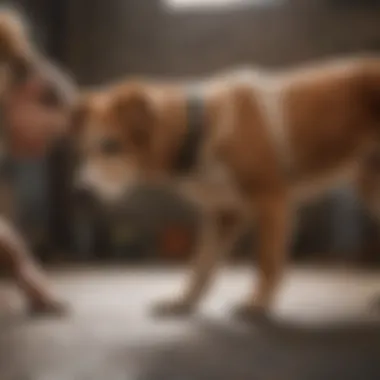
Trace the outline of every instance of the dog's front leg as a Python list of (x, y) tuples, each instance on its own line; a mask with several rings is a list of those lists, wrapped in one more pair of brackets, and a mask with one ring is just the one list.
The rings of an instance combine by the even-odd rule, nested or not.
[(259, 245), (258, 250), (258, 283), (246, 302), (236, 308), (237, 316), (250, 319), (264, 316), (274, 299), (276, 291), (282, 276), (285, 262), (292, 223), (292, 219), (290, 203), (286, 193), (281, 192), (271, 195), (266, 195), (260, 198), (255, 201), (255, 208), (257, 212), (258, 234)]
[(186, 287), (182, 295), (171, 300), (161, 302), (154, 306), (154, 310), (155, 314), (163, 316), (178, 315), (185, 315), (191, 313), (207, 290), (222, 258), (228, 253), (240, 231), (241, 227), (241, 221), (237, 219), (227, 225), (221, 226), (222, 222), (222, 215), (214, 212), (212, 215), (208, 215), (203, 219), (194, 259), (190, 265)]

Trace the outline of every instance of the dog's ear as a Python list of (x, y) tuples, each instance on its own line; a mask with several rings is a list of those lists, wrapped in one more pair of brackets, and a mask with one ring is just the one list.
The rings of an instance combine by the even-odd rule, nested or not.
[(96, 90), (91, 89), (89, 90), (84, 90), (79, 93), (68, 93), (73, 99), (66, 103), (69, 105), (72, 103), (70, 107), (68, 107), (70, 111), (69, 130), (69, 135), (75, 135), (80, 134), (84, 127), (89, 121), (92, 117), (92, 115), (97, 114), (99, 109), (101, 109), (104, 102), (100, 92)]
[(82, 130), (90, 112), (90, 108), (88, 103), (83, 99), (80, 99), (72, 108), (71, 110), (68, 131), (70, 136), (74, 136), (80, 134), (81, 130)]
[(154, 122), (154, 111), (150, 100), (147, 95), (142, 89), (134, 88), (116, 95), (112, 102), (113, 104), (112, 111), (117, 120), (118, 124), (123, 128), (127, 134), (128, 139), (137, 146), (145, 146), (150, 140), (151, 135)]

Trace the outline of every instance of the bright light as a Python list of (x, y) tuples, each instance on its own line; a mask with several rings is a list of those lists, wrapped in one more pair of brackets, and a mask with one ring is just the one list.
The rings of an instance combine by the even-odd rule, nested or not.
[(165, 4), (172, 9), (179, 9), (177, 10), (196, 8), (215, 8), (235, 6), (246, 4), (263, 5), (272, 2), (271, 0), (164, 0)]

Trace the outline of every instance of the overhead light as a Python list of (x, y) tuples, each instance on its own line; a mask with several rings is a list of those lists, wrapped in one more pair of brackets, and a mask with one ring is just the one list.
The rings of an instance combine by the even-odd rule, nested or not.
[(176, 10), (190, 9), (207, 8), (218, 8), (235, 6), (244, 5), (265, 5), (274, 1), (272, 0), (163, 0), (168, 8)]

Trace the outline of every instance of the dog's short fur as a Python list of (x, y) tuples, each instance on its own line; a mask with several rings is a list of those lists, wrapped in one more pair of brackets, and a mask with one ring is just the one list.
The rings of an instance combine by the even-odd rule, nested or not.
[[(185, 292), (177, 299), (160, 305), (158, 310), (169, 313), (190, 312), (204, 292), (223, 253), (230, 246), (242, 222), (257, 223), (259, 240), (258, 258), (259, 272), (258, 285), (240, 310), (246, 312), (266, 310), (272, 303), (283, 272), (295, 207), (299, 202), (318, 195), (343, 180), (351, 179), (357, 182), (364, 201), (373, 202), (375, 192), (366, 175), (366, 156), (376, 149), (380, 139), (380, 59), (373, 57), (359, 57), (333, 61), (283, 72), (267, 72), (253, 68), (249, 68), (195, 83), (175, 83), (136, 79), (110, 86), (105, 89), (84, 94), (73, 115), (73, 125), (81, 157), (77, 180), (79, 185), (90, 189), (105, 201), (115, 201), (139, 182), (159, 182), (172, 185), (199, 204), (203, 212), (203, 226), (198, 248)], [(173, 168), (188, 125), (187, 100), (189, 88), (198, 92), (203, 100), (205, 114), (202, 142), (197, 153), (198, 163), (186, 176), (180, 176)], [(227, 212), (240, 216), (221, 234), (218, 228), (218, 219)]]
[[(0, 98), (2, 115), (1, 134), (1, 155), (16, 155), (27, 156), (41, 150), (45, 151), (55, 138), (64, 131), (64, 124), (67, 119), (73, 89), (67, 78), (40, 54), (29, 39), (29, 32), (19, 12), (8, 8), (0, 8)], [(55, 296), (42, 271), (32, 255), (23, 239), (14, 227), (4, 217), (0, 219), (0, 264), (4, 267), (9, 268), (18, 285), (24, 292), (33, 311), (42, 312), (63, 312), (65, 308), (64, 304)]]

